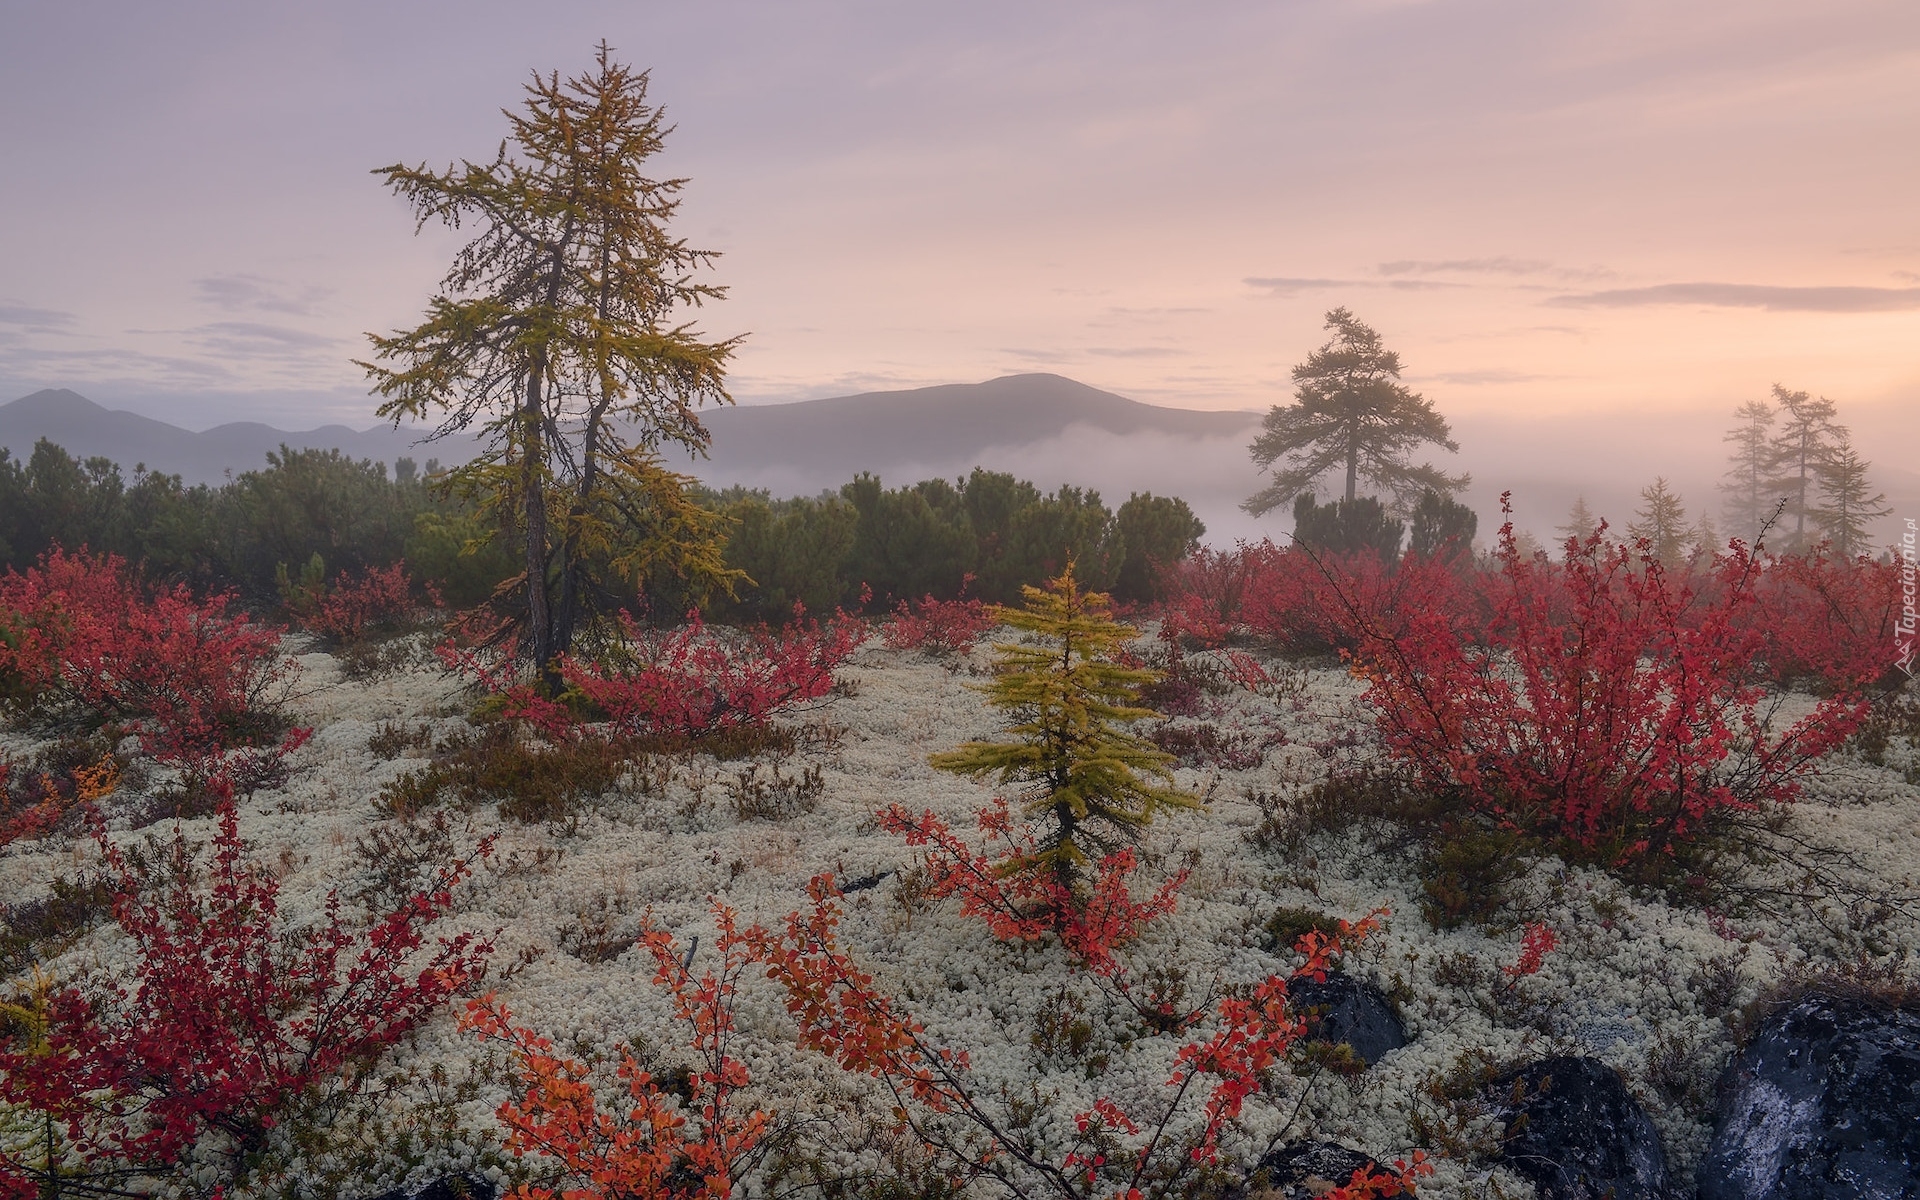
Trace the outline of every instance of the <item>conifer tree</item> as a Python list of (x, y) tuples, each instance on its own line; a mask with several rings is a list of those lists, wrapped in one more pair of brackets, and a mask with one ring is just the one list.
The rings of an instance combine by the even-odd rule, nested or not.
[(1072, 564), (1044, 590), (1025, 586), (1026, 608), (1000, 610), (1000, 620), (1029, 635), (1019, 643), (998, 644), (994, 680), (981, 688), (991, 704), (1011, 717), (1009, 742), (973, 741), (930, 757), (935, 769), (1024, 788), (1019, 797), (1025, 815), (1053, 825), (1041, 835), (1036, 853), (1015, 863), (1015, 869), (1051, 869), (1062, 884), (1072, 888), (1092, 849), (1101, 854), (1134, 837), (1160, 810), (1200, 808), (1201, 800), (1172, 786), (1171, 756), (1125, 728), (1128, 723), (1157, 715), (1138, 701), (1139, 689), (1159, 679), (1159, 671), (1121, 666), (1113, 657), (1138, 631), (1111, 620), (1108, 596), (1081, 591)]
[(521, 655), (546, 672), (600, 605), (615, 603), (611, 582), (643, 587), (650, 576), (670, 572), (694, 586), (728, 586), (734, 577), (722, 560), (720, 518), (691, 501), (689, 478), (664, 468), (657, 452), (665, 442), (703, 453), (710, 438), (694, 410), (707, 403), (728, 403), (724, 371), (739, 339), (708, 341), (685, 319), (685, 310), (724, 296), (724, 289), (694, 279), (717, 255), (690, 246), (668, 230), (685, 180), (652, 178), (645, 169), (669, 133), (662, 110), (647, 101), (648, 75), (616, 62), (602, 42), (594, 71), (569, 79), (535, 74), (520, 113), (506, 113), (512, 132), (490, 163), (465, 162), (442, 172), (396, 164), (374, 172), (413, 207), (418, 227), (434, 220), (477, 231), (456, 257), (421, 326), (371, 338), (377, 363), (361, 363), (383, 400), (378, 413), (395, 421), (441, 414), (436, 438), (478, 427), (486, 440), (480, 456), (450, 474), (452, 489), (475, 499), (523, 545)]
[(1563, 541), (1571, 539), (1577, 542), (1584, 542), (1595, 534), (1599, 527), (1598, 519), (1593, 515), (1583, 495), (1578, 495), (1569, 512), (1567, 521), (1555, 528)]
[(1690, 531), (1682, 498), (1671, 491), (1664, 477), (1658, 477), (1655, 482), (1641, 491), (1642, 505), (1627, 528), (1631, 537), (1646, 541), (1647, 552), (1664, 567), (1673, 568), (1686, 560)]
[(1806, 391), (1790, 392), (1776, 383), (1772, 389), (1784, 423), (1769, 443), (1769, 466), (1776, 473), (1778, 492), (1786, 498), (1785, 515), (1791, 516), (1794, 522), (1790, 552), (1804, 551), (1808, 543), (1807, 524), (1812, 512), (1813, 491), (1821, 475), (1833, 462), (1835, 440), (1848, 432), (1835, 423), (1836, 405), (1824, 397), (1815, 399)]
[[(1264, 429), (1250, 447), (1256, 465), (1273, 473), (1270, 484), (1241, 505), (1256, 517), (1289, 502), (1332, 470), (1344, 471), (1344, 501), (1354, 502), (1361, 477), (1394, 493), (1396, 510), (1403, 512), (1425, 490), (1447, 497), (1469, 485), (1468, 475), (1449, 476), (1430, 464), (1413, 464), (1407, 460), (1414, 447), (1430, 442), (1457, 453), (1448, 424), (1428, 400), (1399, 383), (1401, 365), (1397, 353), (1386, 349), (1379, 334), (1342, 306), (1326, 314), (1326, 326), (1334, 337), (1292, 370), (1297, 402), (1286, 407), (1275, 405), (1264, 419)], [(1288, 461), (1283, 469), (1274, 469), (1282, 458)]]
[(1778, 413), (1766, 400), (1750, 400), (1735, 411), (1738, 424), (1723, 436), (1723, 441), (1732, 445), (1727, 468), (1719, 487), (1725, 495), (1724, 514), (1736, 537), (1749, 545), (1756, 541), (1763, 527), (1774, 515), (1782, 491), (1774, 471), (1772, 429)]
[(1849, 559), (1869, 549), (1868, 524), (1891, 513), (1884, 493), (1870, 494), (1866, 471), (1869, 465), (1851, 445), (1850, 436), (1842, 430), (1828, 464), (1818, 477), (1823, 503), (1809, 514), (1819, 532), (1842, 558)]

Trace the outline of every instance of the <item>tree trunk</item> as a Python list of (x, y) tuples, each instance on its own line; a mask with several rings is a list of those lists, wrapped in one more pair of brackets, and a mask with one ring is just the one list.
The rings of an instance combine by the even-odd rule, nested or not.
[(1358, 453), (1358, 442), (1356, 440), (1349, 445), (1347, 457), (1345, 499), (1350, 503), (1356, 499)]
[(547, 354), (544, 346), (534, 352), (529, 367), (526, 394), (521, 413), (523, 503), (526, 527), (525, 561), (528, 614), (526, 648), (537, 672), (546, 675), (553, 654), (551, 617), (547, 587), (547, 519), (545, 499), (542, 386), (547, 367)]

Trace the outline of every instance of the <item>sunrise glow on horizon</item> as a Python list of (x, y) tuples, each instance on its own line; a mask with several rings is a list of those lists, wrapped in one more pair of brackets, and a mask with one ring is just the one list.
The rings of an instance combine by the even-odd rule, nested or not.
[(1868, 429), (1892, 431), (1920, 402), (1920, 10), (1899, 3), (1662, 5), (1437, 3), (969, 6), (965, 13), (871, 4), (568, 5), (529, 23), (459, 17), (455, 6), (329, 6), (298, 14), (203, 3), (163, 14), (136, 6), (33, 6), (15, 13), (5, 45), (8, 270), (0, 287), (0, 400), (53, 385), (192, 427), (249, 418), (290, 426), (374, 421), (357, 368), (365, 331), (408, 324), (432, 292), (454, 237), (436, 229), (421, 235), (367, 171), (389, 162), (489, 157), (528, 70), (578, 71), (601, 36), (653, 76), (653, 94), (677, 121), (666, 162), (689, 179), (679, 228), (722, 255), (711, 277), (732, 295), (698, 315), (710, 333), (749, 333), (731, 380), (738, 399), (761, 402), (1051, 371), (1152, 404), (1256, 410), (1288, 398), (1287, 369), (1322, 339), (1320, 314), (1344, 304), (1381, 331), (1440, 409), (1469, 419), (1622, 412), (1724, 413), (1777, 382), (1830, 395)]

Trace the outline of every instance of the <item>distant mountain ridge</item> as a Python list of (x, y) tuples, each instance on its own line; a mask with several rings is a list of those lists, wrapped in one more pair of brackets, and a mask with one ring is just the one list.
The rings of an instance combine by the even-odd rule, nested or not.
[[(714, 437), (712, 458), (679, 464), (716, 486), (792, 479), (798, 491), (838, 485), (861, 471), (875, 471), (897, 483), (901, 471), (922, 468), (943, 475), (1006, 457), (1004, 453), (1085, 429), (1119, 437), (1142, 434), (1194, 438), (1244, 437), (1259, 419), (1255, 413), (1180, 410), (1139, 403), (1057, 375), (1028, 373), (986, 381), (784, 403), (710, 409), (701, 414)], [(337, 449), (350, 456), (391, 463), (401, 457), (459, 462), (472, 453), (471, 440), (421, 442), (418, 430), (384, 427), (356, 430), (338, 424), (305, 431), (284, 431), (256, 422), (233, 422), (197, 433), (129, 412), (108, 409), (70, 390), (49, 388), (0, 406), (0, 444), (24, 460), (37, 440), (46, 437), (78, 457), (107, 456), (130, 475), (136, 464), (182, 477), (187, 483), (220, 483), (227, 475), (265, 467), (267, 454), (284, 444), (298, 448)]]
[(77, 458), (102, 457), (115, 461), (129, 477), (139, 464), (160, 473), (180, 475), (186, 484), (220, 484), (229, 475), (266, 467), (268, 454), (284, 444), (299, 449), (338, 449), (350, 457), (389, 463), (408, 456), (421, 463), (433, 456), (451, 463), (470, 454), (467, 443), (418, 443), (419, 432), (380, 427), (360, 431), (338, 424), (305, 431), (283, 431), (258, 422), (234, 422), (195, 432), (131, 412), (108, 409), (68, 389), (45, 389), (0, 406), (0, 445), (24, 462), (42, 437), (59, 445)]

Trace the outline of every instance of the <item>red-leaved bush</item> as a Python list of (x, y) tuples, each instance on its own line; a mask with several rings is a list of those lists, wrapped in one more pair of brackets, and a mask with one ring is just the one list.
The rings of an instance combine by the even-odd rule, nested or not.
[(639, 939), (656, 960), (655, 984), (671, 990), (677, 1018), (686, 1026), (697, 1063), (687, 1076), (688, 1095), (675, 1100), (623, 1048), (617, 1072), (628, 1102), (609, 1111), (599, 1106), (589, 1065), (554, 1054), (550, 1040), (511, 1022), (511, 1012), (492, 994), (469, 1003), (461, 1026), (486, 1040), (504, 1043), (526, 1092), (520, 1099), (504, 1102), (495, 1114), (508, 1131), (506, 1148), (517, 1157), (536, 1155), (549, 1161), (549, 1182), (565, 1185), (558, 1191), (544, 1183), (522, 1185), (509, 1194), (511, 1200), (655, 1200), (726, 1200), (744, 1165), (753, 1160), (772, 1119), (763, 1111), (736, 1112), (735, 1097), (750, 1082), (744, 1064), (732, 1055), (734, 997), (741, 976), (757, 959), (747, 935), (737, 930), (733, 910), (715, 905), (721, 968), (695, 979), (670, 936), (647, 921)]
[(964, 577), (961, 595), (952, 601), (941, 601), (929, 594), (916, 604), (903, 600), (882, 627), (883, 642), (888, 648), (896, 650), (919, 650), (938, 656), (967, 654), (997, 622), (993, 608), (963, 594), (973, 577), (969, 574)]
[(1813, 679), (1829, 690), (1844, 692), (1875, 685), (1894, 687), (1906, 680), (1896, 667), (1896, 638), (1903, 600), (1899, 566), (1863, 557), (1849, 560), (1818, 553), (1778, 557), (1768, 563), (1757, 588), (1759, 603), (1750, 608), (1750, 618), (1764, 638), (1761, 657), (1774, 680)]
[(697, 738), (728, 729), (763, 725), (774, 715), (826, 697), (833, 689), (836, 672), (866, 638), (864, 625), (841, 614), (825, 624), (798, 616), (782, 629), (725, 630), (708, 628), (695, 610), (683, 627), (668, 631), (650, 630), (622, 613), (623, 641), (593, 662), (565, 656), (559, 666), (566, 693), (561, 699), (546, 699), (534, 685), (513, 681), (511, 663), (488, 663), (470, 652), (442, 647), (443, 662), (474, 675), (504, 698), (506, 715), (528, 721), (548, 737), (569, 738), (581, 732), (583, 711), (616, 735)]
[(0, 678), (12, 676), (17, 706), (46, 715), (114, 725), (139, 734), (144, 750), (155, 758), (196, 769), (231, 745), (261, 740), (278, 732), (277, 709), (298, 667), (279, 651), (279, 634), (231, 609), (232, 596), (223, 593), (196, 600), (183, 585), (149, 588), (118, 556), (68, 552), (55, 548), (34, 567), (0, 577), (0, 620), (11, 632), (0, 644)]
[[(1014, 1196), (1147, 1198), (1185, 1196), (1217, 1157), (1221, 1143), (1250, 1100), (1263, 1095), (1306, 1027), (1288, 1008), (1287, 979), (1275, 976), (1215, 1006), (1210, 1035), (1180, 1046), (1160, 1100), (1126, 1106), (1104, 1095), (1073, 1117), (1075, 1136), (1059, 1158), (1042, 1144), (1030, 1122), (1015, 1118), (1000, 1095), (974, 1078), (966, 1051), (941, 1045), (838, 944), (839, 894), (830, 876), (821, 875), (809, 883), (810, 909), (790, 914), (778, 935), (755, 927), (745, 935), (787, 997), (787, 1008), (799, 1026), (801, 1044), (829, 1056), (843, 1069), (878, 1079), (892, 1097), (895, 1118), (948, 1166), (953, 1187), (990, 1179)], [(1389, 1173), (1356, 1172), (1352, 1180), (1323, 1194), (1337, 1200), (1410, 1194), (1429, 1167), (1418, 1153)], [(1372, 919), (1344, 928), (1340, 937), (1311, 933), (1298, 946), (1306, 959), (1292, 977), (1320, 979), (1347, 943), (1366, 936), (1377, 924)]]
[(982, 919), (997, 939), (1033, 943), (1056, 935), (1078, 964), (1099, 974), (1113, 976), (1120, 968), (1113, 951), (1136, 937), (1153, 920), (1173, 911), (1188, 873), (1184, 870), (1167, 880), (1145, 901), (1133, 901), (1127, 882), (1137, 865), (1130, 848), (1104, 855), (1085, 894), (1077, 894), (1062, 884), (1056, 872), (1034, 867), (1038, 842), (1030, 831), (1015, 831), (1008, 803), (1001, 799), (978, 813), (979, 830), (1001, 845), (993, 858), (975, 849), (930, 810), (916, 817), (895, 803), (876, 814), (880, 828), (903, 837), (909, 846), (925, 849), (921, 862), (926, 874), (926, 894), (935, 900), (959, 896), (963, 915)]
[(470, 873), (470, 859), (448, 863), (425, 890), (357, 935), (346, 930), (335, 895), (320, 923), (289, 930), (278, 913), (275, 876), (247, 858), (228, 784), (218, 776), (209, 784), (223, 795), (210, 861), (200, 863), (180, 831), (155, 868), (137, 869), (100, 831), (97, 835), (115, 889), (114, 916), (127, 940), (131, 968), (107, 969), (78, 985), (55, 986), (42, 976), (33, 992), (10, 1005), (16, 1019), (0, 1049), (0, 1103), (33, 1116), (25, 1143), (0, 1143), (0, 1197), (111, 1192), (133, 1176), (164, 1172), (194, 1149), (222, 1156), (234, 1170), (279, 1121), (358, 1084), (360, 1069), (478, 977), (491, 943), (462, 932), (425, 950), (423, 928), (451, 910), (452, 892)]
[(356, 578), (343, 570), (330, 586), (315, 589), (295, 588), (288, 592), (287, 606), (295, 622), (306, 631), (337, 644), (350, 644), (379, 629), (402, 626), (414, 611), (413, 586), (403, 561), (384, 568), (369, 568)]
[(1386, 750), (1423, 784), (1511, 828), (1562, 840), (1616, 866), (1649, 853), (1671, 853), (1717, 814), (1791, 800), (1814, 761), (1843, 742), (1864, 715), (1866, 706), (1849, 694), (1823, 699), (1811, 714), (1783, 731), (1770, 728), (1767, 690), (1758, 673), (1767, 635), (1754, 618), (1761, 565), (1738, 542), (1713, 564), (1710, 589), (1671, 576), (1651, 555), (1595, 536), (1570, 543), (1560, 564), (1521, 553), (1509, 521), (1499, 533), (1498, 570), (1480, 577), (1481, 596), (1461, 598), (1443, 567), (1408, 562), (1379, 583), (1328, 566), (1326, 596), (1353, 647), (1352, 669), (1364, 678)]

